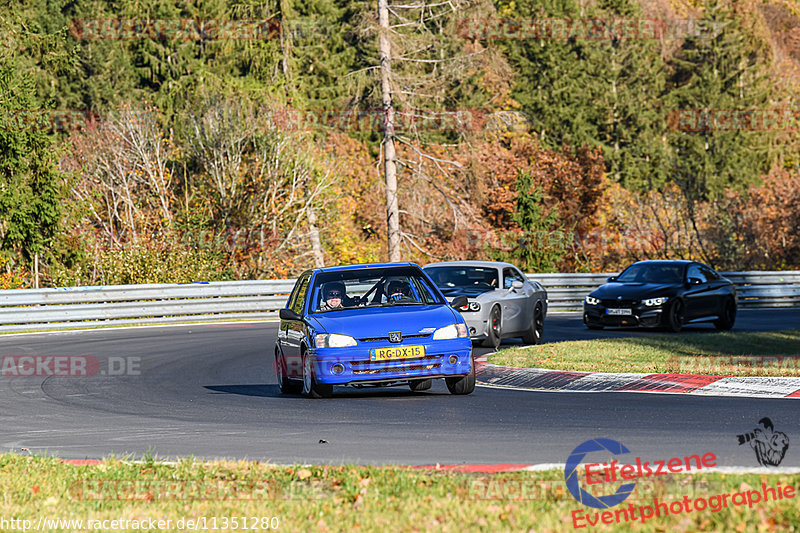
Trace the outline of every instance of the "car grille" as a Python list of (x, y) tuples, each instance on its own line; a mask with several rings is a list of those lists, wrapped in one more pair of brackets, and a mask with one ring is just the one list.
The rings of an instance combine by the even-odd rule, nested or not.
[(362, 360), (350, 361), (350, 364), (355, 367), (363, 365), (371, 365), (380, 364), (388, 362), (392, 362), (413, 363), (433, 360), (438, 362), (442, 355), (426, 355), (426, 356), (415, 358), (401, 359), (397, 359), (385, 361), (380, 361), (380, 362), (368, 360)]
[[(370, 342), (385, 341), (389, 340), (388, 333), (386, 336), (378, 337), (359, 338), (358, 340), (361, 342)], [(425, 334), (419, 334), (403, 335), (403, 340), (417, 338), (423, 338), (431, 336), (430, 332)]]
[(624, 300), (610, 299), (601, 300), (601, 305), (608, 308), (616, 308), (631, 307), (639, 304), (639, 300), (630, 300), (622, 299)]
[(436, 369), (441, 366), (441, 355), (428, 355), (419, 358), (382, 361), (379, 362), (367, 360), (350, 361), (353, 373), (357, 375), (374, 374), (393, 372), (399, 372), (419, 370), (427, 370)]
[(429, 370), (439, 368), (441, 364), (417, 364), (419, 365), (402, 366), (386, 368), (373, 368), (358, 370), (353, 370), (353, 374), (359, 375), (384, 373), (395, 372), (399, 372), (421, 370)]

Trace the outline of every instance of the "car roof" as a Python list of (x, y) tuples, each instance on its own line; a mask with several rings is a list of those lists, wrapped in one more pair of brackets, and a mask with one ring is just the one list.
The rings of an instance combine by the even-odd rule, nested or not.
[(513, 267), (519, 269), (519, 268), (512, 264), (504, 262), (471, 260), (472, 261), (454, 261), (438, 262), (426, 264), (423, 268), (445, 266), (467, 266), (491, 268), (498, 268)]
[(318, 269), (313, 269), (317, 272), (330, 272), (378, 268), (391, 267), (414, 266), (419, 266), (411, 262), (404, 262), (402, 263), (370, 263), (347, 265), (341, 265), (330, 267), (325, 267)]
[(696, 261), (679, 259), (680, 260), (644, 260), (638, 261), (632, 264), (684, 264), (682, 265), (689, 264), (694, 264), (692, 263), (703, 264)]

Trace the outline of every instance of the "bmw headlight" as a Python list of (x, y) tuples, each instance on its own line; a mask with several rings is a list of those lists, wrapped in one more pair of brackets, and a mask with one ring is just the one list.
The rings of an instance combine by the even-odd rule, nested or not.
[(645, 299), (643, 302), (645, 305), (650, 307), (654, 306), (658, 306), (662, 305), (667, 302), (669, 298), (667, 297), (658, 297), (660, 298)]
[(315, 344), (317, 348), (326, 348), (345, 347), (356, 346), (357, 344), (356, 340), (350, 336), (338, 334), (317, 334), (315, 337)]
[(594, 297), (587, 295), (585, 299), (585, 302), (590, 305), (598, 305), (600, 302), (600, 300)]
[(466, 325), (462, 323), (456, 323), (437, 329), (433, 334), (433, 340), (441, 340), (459, 338), (467, 337), (468, 335)]

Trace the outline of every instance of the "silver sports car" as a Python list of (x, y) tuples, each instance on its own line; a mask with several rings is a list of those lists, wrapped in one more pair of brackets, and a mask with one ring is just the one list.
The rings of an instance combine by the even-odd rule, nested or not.
[(526, 344), (539, 344), (542, 340), (544, 319), (547, 311), (547, 292), (538, 282), (530, 280), (513, 265), (508, 263), (485, 261), (453, 261), (427, 264), (424, 269), (448, 299), (463, 295), (468, 298), (469, 305), (459, 308), (469, 328), (470, 335), (473, 340), (482, 340), (486, 346), (497, 347), (503, 338), (521, 337)]

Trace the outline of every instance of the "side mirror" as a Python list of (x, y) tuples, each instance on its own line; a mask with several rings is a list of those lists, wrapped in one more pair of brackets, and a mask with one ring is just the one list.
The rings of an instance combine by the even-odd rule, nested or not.
[(689, 277), (687, 283), (690, 285), (698, 285), (702, 283), (702, 280), (698, 278), (693, 277)]
[(615, 282), (617, 280), (617, 276), (609, 276), (606, 281), (609, 282)]
[(283, 320), (289, 320), (298, 321), (303, 320), (301, 316), (292, 310), (287, 308), (282, 308), (279, 312), (279, 317)]
[(513, 281), (512, 284), (511, 288), (514, 289), (520, 289), (524, 287), (524, 283), (519, 281)]
[(468, 299), (466, 296), (462, 295), (457, 297), (449, 304), (453, 307), (457, 309), (468, 305)]

